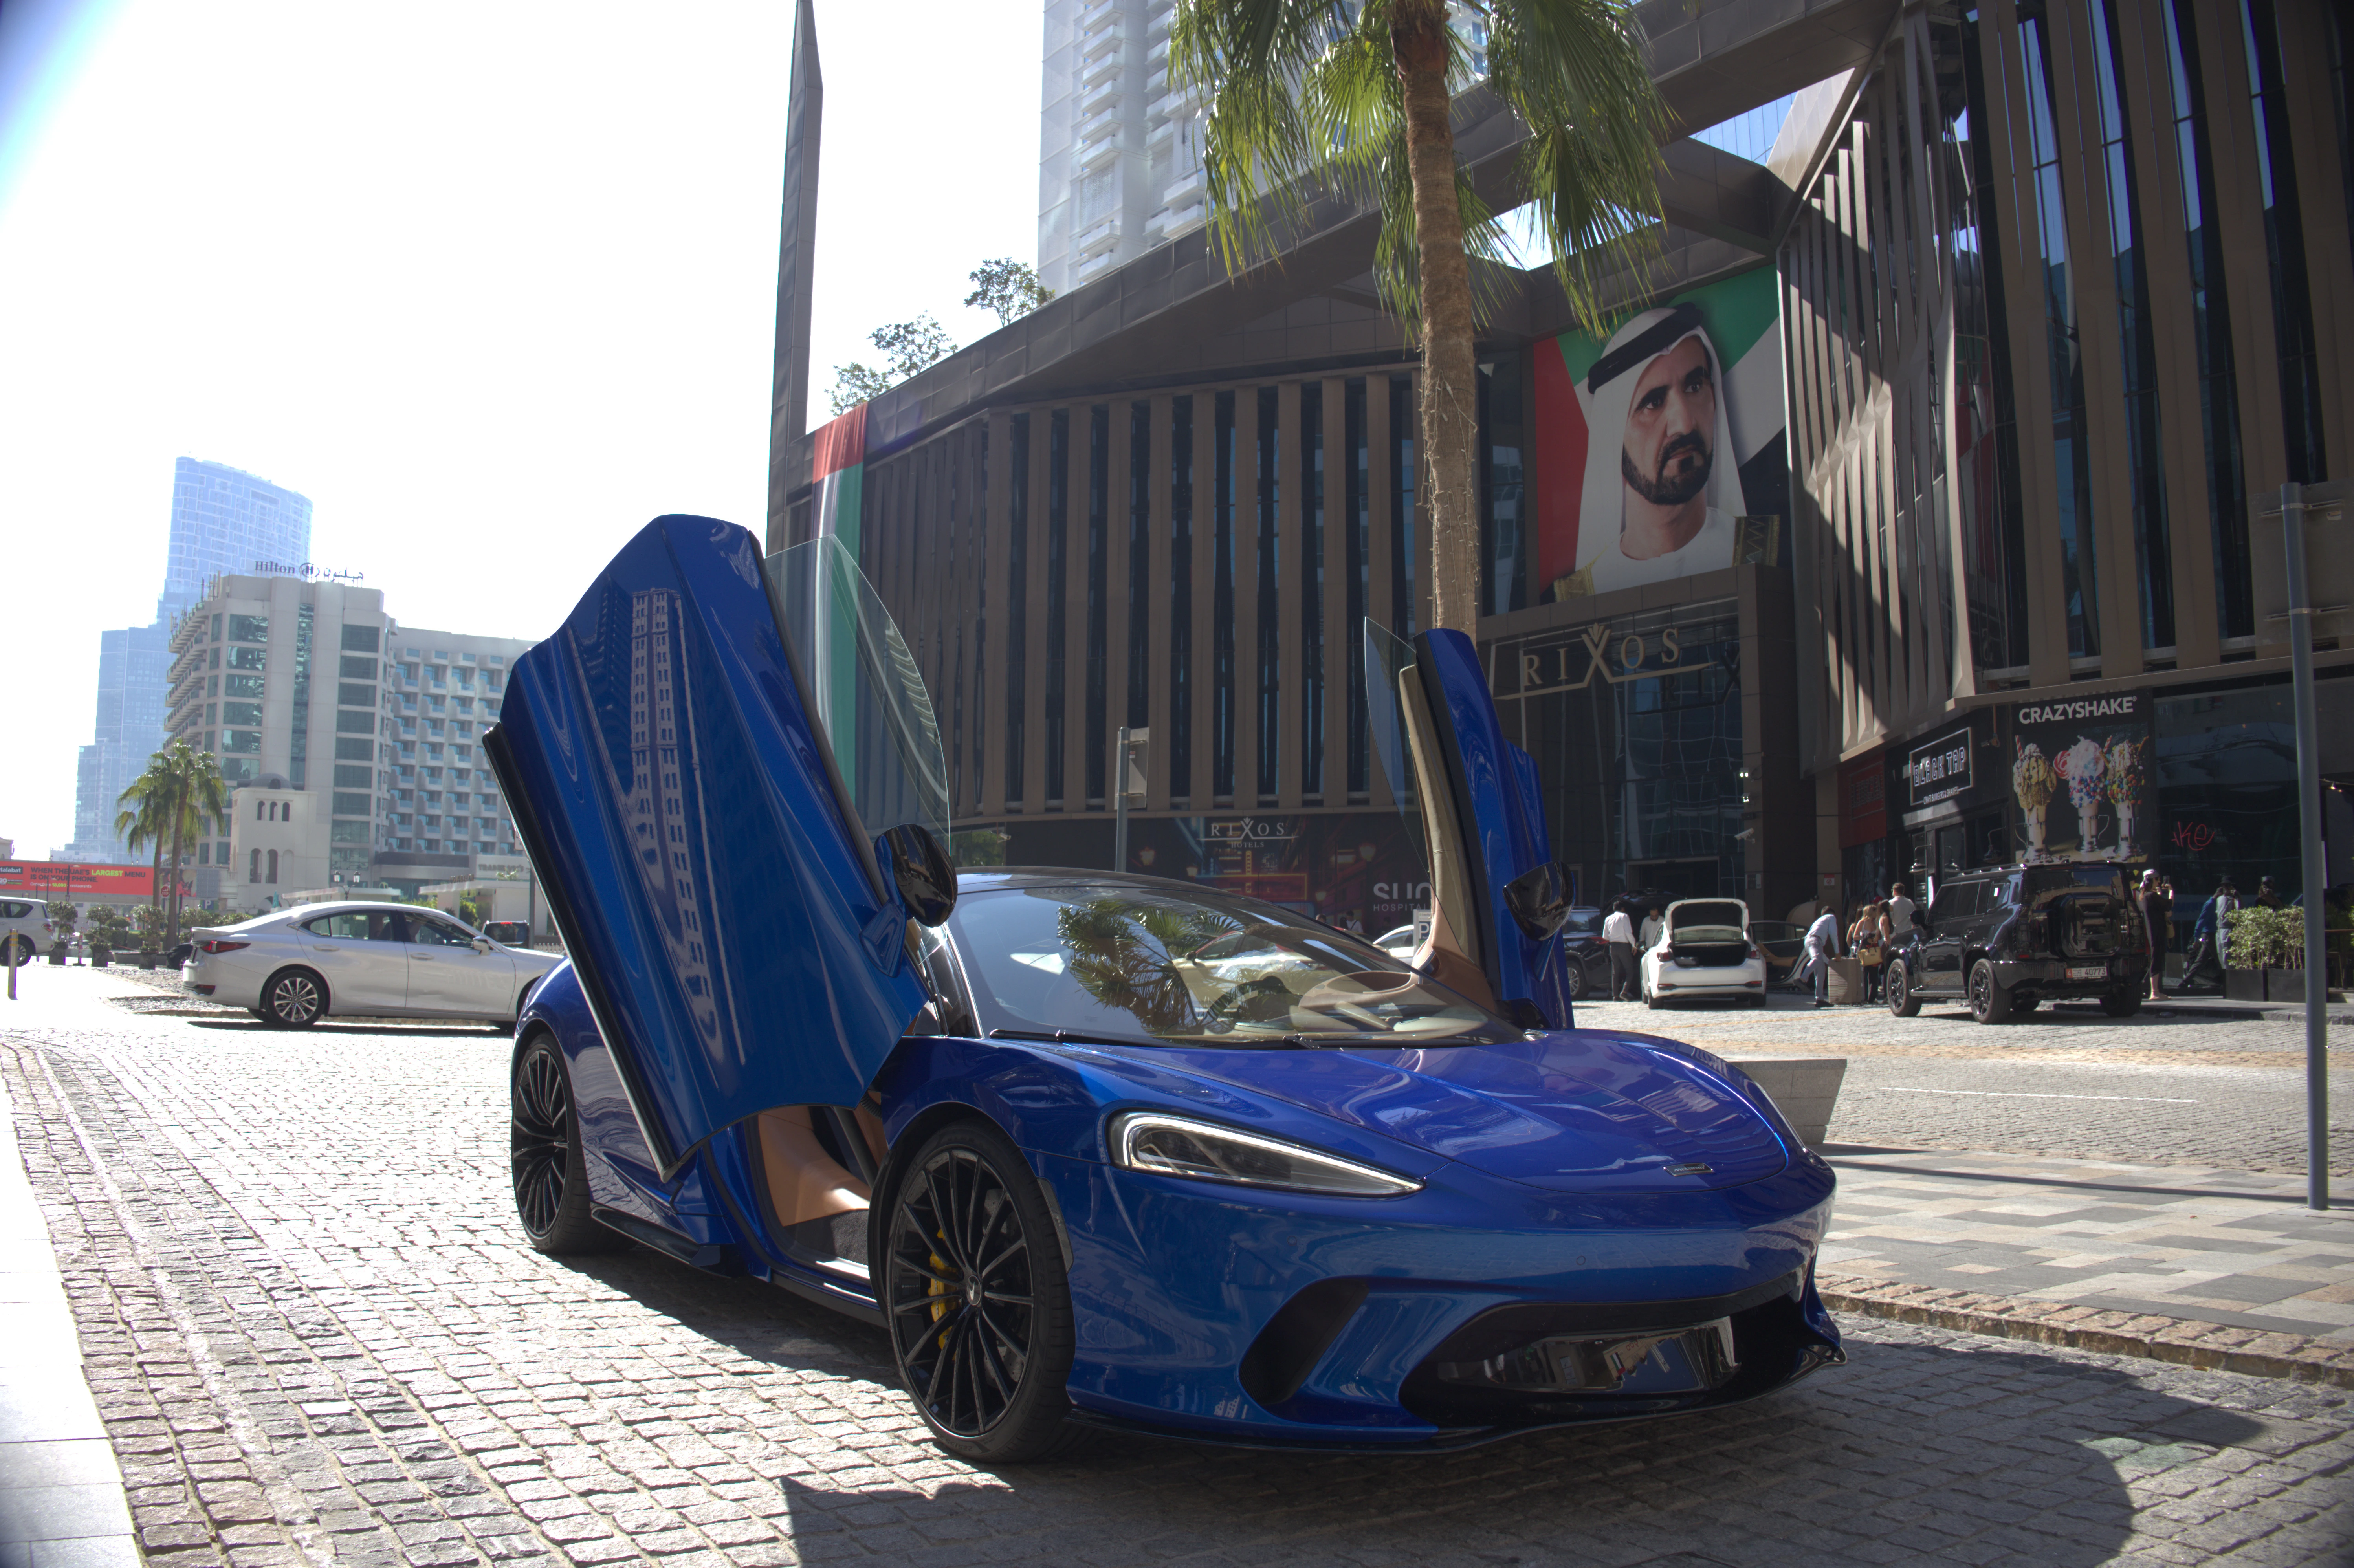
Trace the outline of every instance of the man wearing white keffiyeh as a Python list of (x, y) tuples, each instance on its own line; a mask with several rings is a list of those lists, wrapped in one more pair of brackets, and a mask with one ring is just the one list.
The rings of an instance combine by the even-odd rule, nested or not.
[(1696, 306), (1687, 303), (1642, 313), (1619, 330), (1577, 388), (1588, 427), (1586, 470), (1580, 505), (1579, 569), (1556, 584), (1556, 599), (1607, 592), (1732, 566), (1744, 505), (1721, 384), (1721, 366)]

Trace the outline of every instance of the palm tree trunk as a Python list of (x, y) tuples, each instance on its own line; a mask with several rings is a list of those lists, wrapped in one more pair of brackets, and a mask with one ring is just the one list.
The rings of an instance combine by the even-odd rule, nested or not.
[(1463, 235), (1447, 83), (1449, 41), (1444, 0), (1405, 0), (1392, 11), (1392, 50), (1402, 85), (1418, 249), (1424, 367), (1421, 427), (1431, 593), (1430, 625), (1476, 633), (1479, 577), (1476, 482), (1477, 416), (1472, 301)]

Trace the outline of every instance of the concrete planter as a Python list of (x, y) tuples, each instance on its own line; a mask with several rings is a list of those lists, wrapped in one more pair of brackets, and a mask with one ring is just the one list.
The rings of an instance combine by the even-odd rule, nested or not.
[[(2228, 1000), (2250, 1001), (2300, 1002), (2306, 1001), (2305, 969), (2265, 968), (2225, 970), (2225, 995)], [(2341, 992), (2325, 992), (2326, 1001), (2343, 1001)]]
[(151, 970), (156, 969), (161, 954), (155, 949), (142, 949), (138, 955), (138, 964), (141, 969)]
[(1809, 1147), (1819, 1146), (1825, 1139), (1847, 1065), (1847, 1059), (1839, 1057), (1747, 1057), (1729, 1055), (1724, 1058), (1739, 1067), (1763, 1088), (1803, 1142)]

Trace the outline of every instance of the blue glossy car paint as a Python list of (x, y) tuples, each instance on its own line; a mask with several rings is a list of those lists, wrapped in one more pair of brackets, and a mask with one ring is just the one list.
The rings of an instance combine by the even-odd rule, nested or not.
[[(1486, 1046), (1224, 1049), (899, 1033), (928, 995), (905, 947), (873, 938), (892, 907), (887, 879), (873, 875), (827, 768), (743, 533), (701, 519), (663, 519), (632, 541), (558, 636), (526, 656), (497, 753), (559, 904), (576, 959), (536, 989), (517, 1028), (519, 1052), (544, 1033), (559, 1043), (570, 1073), (589, 1194), (607, 1222), (702, 1266), (749, 1273), (875, 1321), (881, 1315), (860, 1271), (801, 1252), (772, 1221), (749, 1117), (780, 1106), (867, 1103), (896, 1156), (949, 1117), (984, 1117), (1014, 1142), (1048, 1196), (1068, 1266), (1077, 1348), (1066, 1392), (1082, 1418), (1226, 1442), (1371, 1449), (1445, 1446), (1564, 1420), (1616, 1420), (1710, 1401), (1622, 1402), (1480, 1425), (1427, 1419), (1412, 1391), (1439, 1349), (1503, 1308), (1656, 1312), (1670, 1328), (1735, 1301), (1797, 1316), (1736, 1396), (1766, 1391), (1837, 1357), (1837, 1332), (1812, 1288), (1812, 1262), (1829, 1221), (1833, 1178), (1745, 1078), (1705, 1053), (1649, 1037), (1563, 1029)], [(1532, 764), (1498, 732), (1476, 658), (1436, 633), (1417, 641), (1426, 689), (1445, 701), (1495, 956), (1500, 995), (1542, 998), (1558, 943), (1526, 939), (1502, 901), (1502, 886), (1549, 854)], [(1179, 1113), (1314, 1147), (1421, 1183), (1394, 1198), (1333, 1197), (1187, 1180), (1119, 1167), (1108, 1142), (1113, 1118), (1129, 1109)], [(678, 766), (703, 778), (653, 797), (684, 863), (644, 875), (628, 805), (644, 800), (611, 732), (651, 635), (646, 597), (666, 594)], [(1246, 1370), (1273, 1323), (1320, 1291), (1341, 1292), (1330, 1335), (1278, 1387)], [(782, 920), (822, 951), (781, 957), (737, 943), (711, 949), (705, 991), (673, 983), (627, 995), (698, 927), (781, 940)], [(966, 906), (1072, 873), (965, 873)], [(790, 916), (762, 912), (751, 881), (713, 863), (722, 853), (775, 874), (766, 901), (801, 905)], [(619, 660), (610, 636), (626, 609), (639, 652)], [(824, 971), (814, 1008), (798, 988), (811, 966)]]

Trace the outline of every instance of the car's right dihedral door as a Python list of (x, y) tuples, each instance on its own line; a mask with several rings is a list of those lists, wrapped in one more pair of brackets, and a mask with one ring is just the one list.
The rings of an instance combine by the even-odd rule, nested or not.
[(664, 1177), (718, 1129), (778, 1105), (854, 1104), (928, 997), (906, 941), (909, 918), (875, 836), (909, 822), (946, 837), (945, 774), (929, 704), (906, 648), (847, 555), (829, 538), (765, 560), (748, 530), (707, 518), (670, 516), (651, 523), (605, 567), (562, 626), (515, 662), (498, 726), (484, 737), (594, 1012)]
[(1567, 902), (1567, 888), (1552, 859), (1534, 760), (1505, 737), (1474, 644), (1458, 630), (1427, 630), (1406, 641), (1369, 620), (1364, 623), (1369, 717), (1374, 754), (1424, 857), (1431, 885), (1432, 932), (1416, 959), (1437, 978), (1500, 1012), (1556, 1027), (1571, 1026), (1572, 1007), (1558, 929)]

